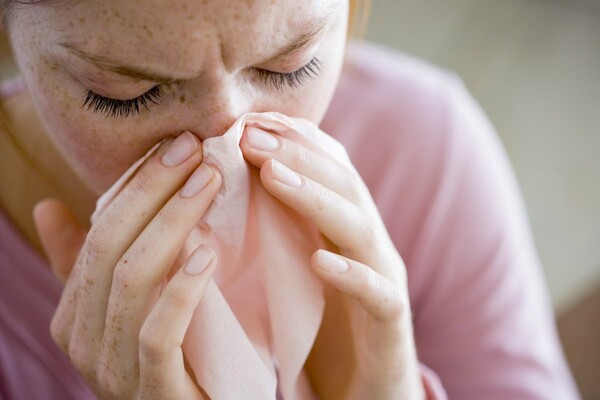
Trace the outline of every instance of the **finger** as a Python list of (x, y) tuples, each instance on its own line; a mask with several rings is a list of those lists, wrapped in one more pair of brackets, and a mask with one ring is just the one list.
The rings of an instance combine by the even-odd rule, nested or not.
[(64, 283), (69, 275), (85, 239), (87, 233), (70, 210), (62, 203), (55, 199), (44, 199), (36, 204), (33, 210), (33, 216), (36, 228), (42, 245), (48, 257), (53, 273)]
[(357, 205), (364, 200), (364, 195), (368, 192), (362, 179), (358, 179), (356, 171), (351, 170), (346, 166), (332, 159), (313, 151), (302, 145), (282, 136), (264, 130), (254, 126), (247, 126), (241, 140), (240, 145), (246, 159), (251, 163), (259, 168), (270, 159), (275, 159), (303, 175), (322, 184)]
[(203, 398), (184, 366), (184, 359), (181, 347), (195, 308), (201, 300), (207, 285), (217, 264), (214, 251), (206, 246), (201, 246), (193, 252), (185, 264), (173, 277), (166, 286), (160, 297), (143, 324), (139, 334), (140, 380), (142, 398), (179, 399), (199, 399)]
[(200, 143), (196, 136), (186, 132), (173, 141), (164, 142), (146, 161), (124, 187), (90, 229), (82, 254), (83, 269), (81, 278), (82, 286), (73, 333), (77, 340), (88, 345), (83, 345), (88, 351), (88, 355), (81, 355), (82, 358), (95, 358), (98, 354), (106, 319), (106, 310), (116, 264), (147, 224), (200, 163), (202, 156)]
[[(175, 141), (171, 140), (166, 141), (140, 166), (138, 170), (127, 182), (121, 191), (99, 217), (92, 227), (86, 245), (86, 249), (90, 255), (91, 261), (104, 267), (100, 268), (96, 265), (91, 270), (107, 276), (105, 268), (109, 269), (108, 279), (112, 279), (112, 269), (122, 255), (157, 212), (183, 183), (200, 163), (202, 158), (201, 146), (196, 136), (186, 132), (178, 137)], [(179, 164), (173, 166), (173, 161), (164, 161), (178, 158)], [(92, 280), (96, 276), (86, 276)]]
[(312, 255), (311, 262), (314, 270), (326, 281), (344, 293), (356, 299), (370, 316), (379, 322), (393, 322), (398, 321), (405, 309), (403, 297), (399, 289), (386, 278), (364, 264), (325, 250), (319, 250)]
[[(221, 178), (216, 168), (202, 164), (192, 175), (184, 187), (169, 200), (126, 252), (116, 266), (106, 316), (107, 323), (104, 334), (102, 354), (108, 359), (123, 360), (125, 373), (129, 373), (128, 369), (135, 366), (125, 364), (132, 359), (138, 360), (138, 334), (149, 309), (156, 300), (157, 290), (161, 283), (172, 267), (183, 246), (185, 240), (209, 207), (220, 188)], [(119, 365), (113, 369), (119, 370)]]
[(80, 269), (75, 267), (66, 282), (56, 309), (50, 324), (50, 333), (53, 340), (65, 355), (69, 356), (69, 348), (77, 307)]
[(373, 219), (372, 215), (366, 212), (335, 192), (312, 180), (293, 171), (284, 165), (275, 160), (270, 160), (265, 163), (261, 169), (261, 180), (265, 188), (273, 195), (287, 205), (309, 219), (319, 230), (323, 234), (340, 249), (341, 254), (377, 268), (388, 264), (380, 260), (374, 259), (373, 254), (381, 254), (375, 250), (382, 247), (382, 243), (387, 238), (381, 231), (378, 221)]
[(71, 212), (59, 201), (52, 199), (46, 199), (37, 203), (33, 211), (33, 216), (40, 240), (49, 260), (52, 270), (65, 284), (55, 312), (50, 324), (50, 333), (53, 340), (65, 355), (69, 355), (69, 345), (77, 304), (77, 293), (80, 269), (75, 267), (79, 251), (85, 239), (85, 231), (79, 224)]

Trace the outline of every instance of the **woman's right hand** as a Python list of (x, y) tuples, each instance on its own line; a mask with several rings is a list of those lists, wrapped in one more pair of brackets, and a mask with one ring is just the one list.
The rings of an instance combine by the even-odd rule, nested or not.
[(40, 238), (54, 271), (70, 271), (61, 298), (50, 327), (52, 337), (98, 396), (104, 399), (202, 399), (206, 396), (186, 368), (181, 346), (193, 313), (216, 266), (215, 254), (210, 248), (200, 245), (160, 293), (160, 285), (170, 270), (187, 236), (208, 208), (221, 186), (221, 176), (215, 168), (202, 163), (201, 143), (197, 137), (185, 132), (174, 141), (165, 142), (148, 158), (86, 234), (66, 207), (55, 200), (43, 200), (34, 208), (34, 217)]

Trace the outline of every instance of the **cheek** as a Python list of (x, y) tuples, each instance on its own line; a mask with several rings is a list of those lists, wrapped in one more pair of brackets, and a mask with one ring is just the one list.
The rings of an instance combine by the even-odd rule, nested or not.
[(341, 51), (330, 55), (327, 59), (327, 66), (323, 69), (321, 74), (314, 82), (308, 81), (305, 88), (289, 91), (284, 95), (276, 96), (276, 101), (270, 103), (265, 111), (277, 111), (292, 117), (305, 118), (319, 126), (327, 110), (336, 88), (343, 63), (343, 52)]
[(34, 79), (34, 84), (30, 88), (34, 102), (50, 138), (64, 159), (88, 187), (97, 194), (103, 193), (135, 160), (143, 155), (148, 146), (130, 139), (139, 137), (135, 132), (131, 132), (127, 135), (117, 131), (118, 127), (108, 119), (104, 120), (96, 115), (81, 109), (81, 102), (72, 95), (67, 94), (66, 90), (61, 90), (59, 85), (52, 85), (47, 79), (45, 83)]
[[(305, 91), (301, 91), (297, 96), (293, 97), (293, 103), (286, 105), (287, 112), (281, 111), (285, 114), (307, 119), (318, 125), (319, 125), (324, 117), (330, 103), (335, 92), (340, 77), (344, 59), (345, 37), (338, 35), (333, 37), (326, 47), (330, 50), (328, 55), (324, 58), (327, 64), (323, 69), (321, 74), (315, 83), (310, 83)], [(285, 100), (282, 104), (286, 104)]]
[(133, 130), (130, 135), (118, 134), (110, 120), (105, 120), (80, 108), (84, 98), (79, 98), (82, 94), (82, 88), (63, 74), (56, 64), (43, 58), (39, 44), (31, 39), (34, 35), (26, 35), (17, 30), (13, 35), (15, 53), (23, 77), (26, 83), (36, 110), (46, 131), (38, 133), (47, 135), (65, 161), (90, 189), (97, 194), (101, 194), (138, 158), (154, 143), (142, 141), (135, 146), (128, 139), (137, 137)]

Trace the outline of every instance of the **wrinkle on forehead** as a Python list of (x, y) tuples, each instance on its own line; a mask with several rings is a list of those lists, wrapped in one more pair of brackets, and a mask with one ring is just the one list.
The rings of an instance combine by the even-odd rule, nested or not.
[(282, 4), (275, 0), (271, 6), (269, 1), (256, 0), (252, 3), (260, 3), (261, 7), (256, 7), (245, 15), (241, 21), (236, 22), (236, 18), (224, 18), (225, 24), (219, 26), (223, 64), (229, 71), (233, 71), (250, 63), (261, 61), (273, 56), (276, 50), (280, 50), (287, 46), (301, 34), (309, 33), (316, 30), (321, 21), (328, 17), (332, 17), (339, 4), (340, 0), (292, 1), (286, 1), (286, 7), (273, 7), (273, 4)]
[(341, 0), (243, 0), (205, 0), (201, 1), (179, 0), (172, 1), (150, 0), (132, 2), (119, 0), (93, 0), (75, 3), (68, 9), (62, 8), (62, 16), (68, 20), (66, 33), (87, 48), (102, 54), (109, 54), (123, 62), (143, 60), (149, 67), (176, 69), (189, 77), (199, 71), (223, 67), (231, 73), (266, 58), (285, 45), (317, 17), (328, 14)]

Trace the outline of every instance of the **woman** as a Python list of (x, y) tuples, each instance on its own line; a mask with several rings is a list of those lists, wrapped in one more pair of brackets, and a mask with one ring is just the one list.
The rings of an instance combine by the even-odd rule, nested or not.
[[(344, 144), (360, 176), (330, 163), (297, 144), (262, 132), (246, 133), (240, 145), (246, 159), (259, 169), (265, 189), (289, 207), (304, 214), (341, 252), (317, 251), (311, 260), (312, 270), (344, 299), (353, 328), (344, 329), (334, 315), (325, 320), (321, 333), (343, 343), (340, 347), (315, 345), (305, 366), (316, 396), (323, 398), (571, 399), (577, 396), (557, 341), (553, 319), (517, 187), (492, 128), (456, 78), (420, 62), (365, 43), (346, 44), (349, 15), (356, 2), (340, 0), (268, 2), (174, 1), (8, 2), (2, 6), (4, 25), (23, 80), (7, 80), (3, 85), (2, 134), (1, 315), (1, 395), (6, 398), (91, 398), (93, 391), (99, 398), (206, 398), (183, 359), (180, 347), (191, 315), (216, 265), (213, 250), (201, 246), (147, 309), (132, 307), (154, 287), (132, 275), (121, 260), (135, 256), (157, 276), (165, 267), (134, 250), (165, 242), (162, 226), (179, 239), (191, 229), (189, 221), (200, 218), (220, 188), (220, 171), (202, 166), (201, 141), (221, 134), (246, 112), (274, 111), (310, 121)], [(95, 201), (141, 154), (168, 137), (176, 138), (157, 150), (128, 184), (102, 225), (87, 233), (89, 217)], [(44, 251), (54, 272), (64, 281), (72, 271), (83, 271), (67, 281), (60, 304), (61, 284), (42, 268)], [(194, 293), (191, 300), (175, 302), (177, 292)], [(340, 350), (351, 348), (356, 361)], [(375, 203), (382, 218), (370, 211)], [(172, 248), (157, 246), (166, 255)], [(126, 326), (114, 322), (127, 317)]]

